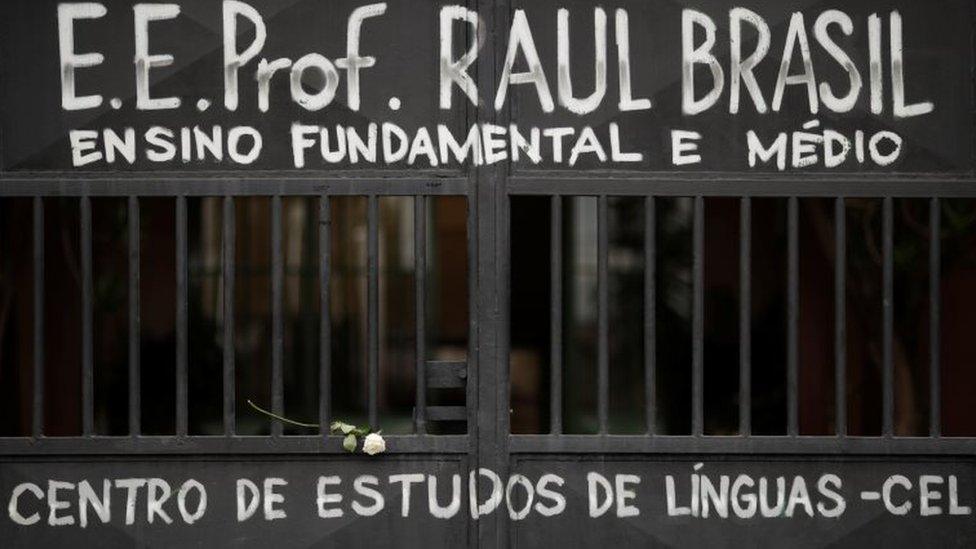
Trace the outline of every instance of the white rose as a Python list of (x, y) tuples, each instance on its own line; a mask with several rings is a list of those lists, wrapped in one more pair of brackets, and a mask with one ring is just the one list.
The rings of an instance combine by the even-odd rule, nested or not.
[(363, 452), (369, 455), (374, 455), (380, 453), (385, 452), (386, 448), (386, 444), (382, 436), (376, 433), (370, 433), (365, 438), (363, 444)]

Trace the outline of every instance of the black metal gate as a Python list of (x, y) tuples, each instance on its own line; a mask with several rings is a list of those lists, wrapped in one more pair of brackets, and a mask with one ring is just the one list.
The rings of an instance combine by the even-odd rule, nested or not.
[[(235, 430), (237, 416), (233, 320), (223, 327), (222, 436), (197, 436), (188, 432), (188, 373), (194, 364), (188, 348), (187, 199), (212, 196), (222, 200), (223, 317), (234, 319), (235, 202), (245, 197), (269, 197), (271, 225), (271, 410), (284, 412), (282, 199), (313, 196), (318, 205), (320, 310), (319, 423), (326, 427), (332, 419), (329, 304), (331, 203), (336, 197), (364, 197), (367, 204), (367, 415), (376, 426), (379, 376), (379, 198), (404, 195), (413, 201), (416, 278), (413, 297), (418, 319), (427, 318), (425, 267), (429, 200), (443, 196), (464, 197), (467, 210), (468, 347), (465, 361), (433, 361), (425, 350), (425, 321), (416, 322), (416, 373), (414, 434), (388, 436), (388, 453), (377, 470), (396, 472), (415, 463), (447, 472), (489, 469), (504, 477), (561, 470), (569, 478), (586, 468), (610, 474), (633, 470), (658, 472), (670, 466), (684, 476), (704, 460), (717, 469), (759, 470), (764, 463), (776, 471), (795, 466), (810, 471), (848, 467), (863, 476), (903, 467), (913, 471), (943, 466), (972, 481), (976, 437), (942, 437), (940, 381), (940, 218), (944, 199), (976, 198), (971, 174), (754, 174), (724, 170), (686, 174), (674, 171), (524, 169), (504, 162), (458, 169), (409, 169), (198, 173), (3, 173), (0, 199), (30, 198), (32, 254), (10, 260), (31, 263), (34, 281), (42, 281), (45, 273), (45, 198), (62, 196), (78, 203), (82, 317), (81, 436), (45, 436), (45, 350), (58, 342), (45, 341), (45, 295), (43, 282), (16, 291), (33, 293), (32, 429), (30, 436), (0, 438), (0, 466), (9, 471), (33, 465), (42, 475), (83, 476), (84, 470), (111, 471), (113, 464), (131, 464), (148, 475), (158, 466), (167, 475), (206, 465), (214, 476), (243, 462), (270, 471), (277, 463), (311, 479), (318, 465), (349, 472), (365, 462), (345, 456), (340, 437), (286, 434), (278, 422), (268, 436), (239, 435)], [(548, 434), (512, 434), (510, 426), (510, 297), (513, 200), (542, 196), (549, 204), (549, 247), (538, 255), (540, 265), (549, 262), (550, 352)], [(144, 435), (141, 428), (140, 307), (140, 206), (148, 197), (171, 197), (175, 208), (176, 427), (174, 435)], [(848, 436), (847, 337), (846, 202), (862, 198), (878, 199), (881, 205), (882, 315), (882, 424), (879, 436)], [(128, 317), (128, 437), (96, 435), (94, 413), (92, 199), (120, 196), (126, 200)], [(897, 436), (895, 425), (893, 223), (896, 201), (907, 198), (928, 200), (928, 260), (916, 267), (928, 273), (929, 392), (927, 436)], [(833, 301), (834, 435), (809, 435), (801, 432), (798, 340), (801, 202), (812, 197), (832, 201)], [(690, 433), (679, 435), (657, 433), (658, 369), (655, 350), (674, 343), (660, 339), (656, 313), (656, 202), (678, 196), (692, 201), (690, 391), (685, 395), (690, 409)], [(758, 237), (752, 215), (754, 200), (773, 197), (784, 199), (787, 242), (785, 265), (786, 434), (753, 435), (751, 269), (751, 246)], [(619, 196), (643, 203), (642, 259), (642, 299), (643, 385), (645, 434), (615, 434), (610, 429), (611, 390), (608, 203)], [(704, 351), (706, 212), (714, 198), (732, 198), (738, 203), (738, 433), (726, 435), (709, 434), (705, 428)], [(595, 386), (597, 433), (565, 434), (562, 365), (564, 338), (564, 206), (572, 196), (596, 199), (597, 319)], [(461, 527), (435, 536), (434, 542), (472, 547), (539, 546), (561, 543), (722, 543), (724, 538), (714, 524), (698, 537), (685, 533), (613, 533), (610, 525), (518, 522), (502, 511), (475, 518), (462, 511)], [(490, 32), (475, 66), (480, 97), (493, 97), (505, 55), (506, 35), (515, 6), (503, 1), (473, 5)], [(491, 123), (504, 127), (518, 118), (516, 99), (508, 110), (496, 110), (489, 100), (467, 110), (462, 123)], [(427, 405), (429, 388), (464, 388), (464, 407)], [(306, 544), (356, 540), (371, 529), (367, 520), (353, 532), (331, 538), (298, 528)], [(428, 434), (430, 422), (463, 420), (464, 434)], [(430, 542), (427, 522), (402, 534), (404, 543)], [(115, 544), (146, 543), (143, 530), (114, 540)], [(241, 543), (273, 543), (276, 539), (251, 532)], [(182, 543), (195, 538), (185, 532), (162, 542)], [(813, 526), (827, 539), (830, 523)], [(206, 534), (220, 544), (220, 530)], [(755, 530), (742, 539), (757, 541)]]

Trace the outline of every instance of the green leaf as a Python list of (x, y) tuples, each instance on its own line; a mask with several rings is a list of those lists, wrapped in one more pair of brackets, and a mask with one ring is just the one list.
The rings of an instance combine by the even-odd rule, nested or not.
[(332, 432), (340, 432), (344, 435), (348, 435), (355, 430), (355, 426), (339, 421), (334, 421), (330, 426)]
[(355, 434), (347, 434), (344, 438), (342, 442), (343, 448), (349, 452), (355, 452), (357, 444), (357, 440)]

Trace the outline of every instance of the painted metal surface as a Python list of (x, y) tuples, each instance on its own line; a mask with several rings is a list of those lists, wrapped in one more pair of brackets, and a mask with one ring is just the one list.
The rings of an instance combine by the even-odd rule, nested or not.
[[(797, 424), (798, 197), (831, 197), (840, 213), (849, 197), (883, 198), (883, 294), (892, 296), (892, 198), (928, 197), (933, 227), (939, 227), (940, 198), (976, 197), (973, 175), (973, 7), (967, 2), (855, 2), (848, 8), (860, 26), (852, 47), (861, 63), (867, 58), (863, 24), (870, 13), (900, 10), (922, 52), (908, 58), (913, 82), (937, 82), (937, 87), (909, 86), (911, 96), (924, 94), (938, 106), (932, 118), (894, 121), (858, 108), (853, 114), (821, 113), (821, 121), (847, 131), (893, 129), (912, 137), (903, 160), (889, 168), (796, 171), (748, 170), (743, 144), (745, 130), (793, 131), (812, 118), (795, 96), (780, 116), (748, 114), (732, 118), (724, 105), (693, 121), (678, 111), (680, 9), (664, 2), (619, 2), (634, 24), (650, 30), (634, 38), (633, 49), (663, 43), (663, 61), (634, 76), (637, 89), (658, 85), (654, 109), (623, 121), (626, 140), (645, 149), (645, 160), (634, 166), (584, 162), (576, 167), (498, 163), (474, 166), (293, 166), (285, 142), (270, 141), (260, 163), (246, 168), (202, 163), (157, 167), (140, 160), (130, 167), (72, 168), (65, 132), (72, 127), (119, 126), (136, 114), (128, 107), (83, 116), (58, 112), (57, 39), (55, 2), (5, 2), (0, 11), (2, 143), (0, 197), (33, 196), (33, 263), (36, 274), (44, 271), (44, 196), (72, 197), (80, 208), (84, 315), (83, 437), (44, 437), (44, 289), (35, 285), (33, 436), (0, 439), (0, 493), (6, 499), (20, 482), (100, 480), (119, 477), (162, 478), (177, 486), (187, 478), (199, 478), (212, 494), (206, 518), (194, 525), (22, 526), (0, 519), (0, 546), (110, 546), (207, 544), (217, 546), (454, 546), (485, 547), (607, 544), (665, 546), (861, 546), (868, 542), (897, 546), (968, 546), (976, 543), (973, 518), (948, 514), (948, 476), (957, 477), (959, 505), (974, 505), (976, 439), (941, 437), (939, 368), (932, 368), (929, 437), (894, 437), (890, 298), (884, 309), (884, 420), (882, 437), (849, 437), (846, 432), (845, 355), (838, 351), (835, 364), (837, 436), (801, 436)], [(424, 359), (423, 323), (418, 323), (417, 387), (415, 434), (390, 437), (388, 454), (371, 460), (344, 456), (338, 437), (235, 434), (234, 354), (223, 354), (223, 436), (195, 437), (186, 433), (187, 385), (186, 197), (223, 196), (223, 270), (234, 273), (235, 199), (252, 196), (272, 196), (274, 339), (272, 408), (282, 411), (281, 197), (318, 196), (320, 242), (330, 243), (332, 196), (365, 196), (368, 201), (369, 417), (377, 416), (377, 200), (392, 195), (411, 195), (420, 220), (431, 196), (466, 196), (468, 225), (469, 347), (465, 366), (466, 435), (426, 435), (427, 425), (442, 413), (426, 405), (427, 387), (444, 382), (444, 368)], [(557, 274), (562, 264), (560, 205), (569, 196), (599, 197), (599, 348), (597, 396), (600, 434), (563, 435), (561, 377), (551, 377), (551, 434), (509, 434), (509, 366), (510, 202), (528, 194), (551, 197), (553, 236), (548, 260)], [(647, 435), (608, 435), (607, 199), (616, 196), (640, 196), (652, 215), (656, 197), (686, 196), (694, 198), (692, 386), (693, 429), (689, 437), (654, 434), (656, 381), (652, 352), (645, 365)], [(742, 229), (750, 229), (753, 197), (787, 197), (788, 240), (788, 435), (751, 435), (750, 312), (740, 307), (741, 436), (707, 436), (703, 431), (703, 246), (706, 197), (738, 197)], [(129, 234), (139, 234), (140, 197), (175, 196), (177, 279), (177, 432), (172, 436), (141, 435), (139, 397), (139, 242), (133, 238), (129, 250), (129, 437), (98, 437), (92, 425), (91, 286), (91, 198), (127, 196)], [(483, 101), (442, 112), (434, 107), (436, 92), (436, 60), (437, 4), (390, 2), (390, 12), (372, 30), (391, 44), (371, 78), (402, 85), (406, 124), (444, 123), (462, 134), (470, 124), (557, 126), (579, 122), (572, 112), (542, 113), (533, 93), (519, 90), (503, 110), (493, 107), (514, 9), (527, 10), (545, 66), (555, 67), (555, 2), (470, 2), (487, 29), (479, 56), (470, 69)], [(803, 476), (811, 486), (827, 471), (842, 475), (851, 512), (839, 518), (668, 518), (664, 479), (669, 474), (686, 484), (699, 461), (714, 478)], [(403, 518), (400, 487), (385, 481), (382, 495), (391, 504), (378, 516), (323, 518), (315, 513), (318, 476), (341, 476), (346, 487), (363, 474), (385, 479), (404, 472), (436, 476), (446, 487), (457, 472), (464, 492), (459, 513), (446, 521), (430, 517), (420, 485), (414, 490), (412, 516)], [(345, 21), (358, 2), (268, 2), (251, 2), (276, 18), (272, 30), (279, 40), (264, 53), (271, 57), (321, 48), (334, 58), (344, 51)], [(564, 478), (568, 503), (565, 513), (513, 520), (505, 504), (476, 520), (470, 515), (468, 474), (484, 467), (505, 480), (522, 473), (534, 482), (547, 473)], [(220, 98), (219, 2), (200, 2), (183, 8), (211, 26), (160, 41), (161, 49), (205, 52), (195, 66), (178, 66), (157, 91)], [(902, 518), (863, 500), (861, 491), (879, 490), (895, 474), (910, 479), (915, 498), (925, 474), (940, 476), (943, 514), (935, 518), (913, 514)], [(233, 502), (236, 478), (288, 477), (287, 521), (237, 520)], [(639, 475), (640, 516), (588, 516), (587, 473)], [(259, 115), (253, 96), (234, 116), (217, 104), (204, 114), (188, 108), (167, 121), (178, 125), (251, 122), (270, 134), (310, 115), (283, 100), (268, 117)], [(663, 135), (671, 127), (708, 131), (709, 160), (701, 167), (680, 171), (666, 162), (671, 150)], [(322, 125), (382, 120), (387, 114), (387, 88), (364, 85), (366, 114), (342, 107), (315, 118)], [(129, 76), (132, 43), (126, 38), (90, 37), (108, 53), (110, 71)], [(321, 330), (319, 421), (329, 423), (330, 332)], [(560, 356), (564, 316), (559, 276), (553, 276), (550, 318), (553, 356)], [(845, 220), (836, 217), (835, 304), (845, 304)], [(750, 7), (769, 16), (778, 48), (792, 10), (790, 3), (763, 1)], [(742, 230), (739, 242), (742, 296), (749, 293), (751, 231)], [(130, 29), (131, 2), (109, 2), (108, 28)], [(329, 311), (329, 247), (319, 249), (321, 311)], [(585, 123), (601, 127), (620, 116), (609, 100)], [(933, 281), (939, 277), (939, 233), (933, 229), (927, 269)], [(653, 270), (655, 221), (645, 216), (645, 263)], [(696, 7), (724, 22), (731, 4), (710, 0)], [(834, 339), (839, 350), (846, 344), (844, 306), (837, 306)], [(641, 329), (646, 348), (660, 347), (652, 314)], [(414, 236), (421, 265), (428, 227), (418, 222)], [(588, 60), (593, 45), (584, 40), (572, 45), (572, 56)], [(284, 31), (314, 19), (313, 39)], [(29, 502), (17, 512), (47, 520), (46, 509)], [(930, 339), (939, 341), (940, 310), (930, 310)], [(578, 1), (570, 7), (588, 22), (594, 5)], [(485, 502), (493, 487), (475, 482), (476, 502)], [(817, 75), (834, 83), (844, 73), (833, 66)], [(425, 279), (416, 280), (416, 303), (423, 312)], [(650, 276), (642, 289), (650, 303), (657, 290)], [(234, 295), (234, 276), (224, 276), (224, 295)], [(114, 494), (113, 520), (122, 516), (120, 492)], [(939, 303), (939, 286), (933, 282), (928, 289), (931, 302)], [(234, 299), (225, 299), (225, 317), (234, 318)], [(235, 327), (227, 323), (222, 338), (232, 343)], [(768, 85), (775, 65), (759, 73)], [(930, 360), (939, 365), (938, 345), (933, 345)]]

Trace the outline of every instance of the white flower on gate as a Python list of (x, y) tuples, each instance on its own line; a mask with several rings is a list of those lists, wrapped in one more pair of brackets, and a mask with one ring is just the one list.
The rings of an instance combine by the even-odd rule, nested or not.
[[(363, 453), (372, 456), (386, 451), (386, 443), (379, 431), (373, 433), (371, 427), (361, 427), (340, 421), (333, 421), (329, 426), (326, 436), (326, 441), (329, 434), (342, 435), (342, 446), (347, 452), (355, 453), (360, 437), (363, 437)], [(314, 428), (320, 428), (315, 424), (299, 422), (263, 409), (248, 399), (247, 404), (258, 412), (273, 419), (301, 427)]]
[(365, 436), (363, 444), (363, 452), (369, 455), (374, 455), (380, 453), (385, 452), (386, 448), (386, 442), (380, 434), (376, 433), (371, 433)]

